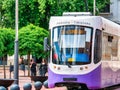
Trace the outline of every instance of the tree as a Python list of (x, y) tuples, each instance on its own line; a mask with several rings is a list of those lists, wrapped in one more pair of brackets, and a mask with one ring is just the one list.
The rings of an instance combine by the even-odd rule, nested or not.
[(1, 32), (0, 35), (0, 56), (2, 56), (2, 52), (4, 49), (3, 38)]
[[(57, 15), (57, 16), (62, 15), (63, 12), (83, 12), (83, 11), (85, 12), (88, 5), (88, 11), (93, 12), (93, 0), (88, 0), (88, 2), (86, 0), (26, 0), (28, 1), (24, 0), (20, 0), (19, 3), (19, 28), (23, 27), (31, 23), (37, 26), (42, 27), (46, 29), (48, 28), (48, 24), (50, 16), (54, 16)], [(2, 6), (1, 8), (1, 4), (0, 4), (1, 10), (0, 8), (0, 12), (2, 12), (2, 19), (0, 20), (4, 20), (2, 22), (4, 27), (9, 27), (14, 28), (15, 26), (15, 0), (3, 0), (1, 1), (0, 2), (1, 3), (2, 1)], [(110, 3), (110, 0), (96, 0), (96, 6), (99, 11), (102, 11), (100, 10), (104, 8), (107, 3)], [(87, 2), (88, 4), (86, 7), (86, 4)], [(86, 3), (85, 2), (86, 1)]]
[[(30, 69), (30, 64), (29, 66), (30, 62), (30, 55), (33, 55), (39, 58), (40, 57), (42, 56), (44, 52), (43, 49), (43, 43), (44, 37), (47, 37), (48, 35), (48, 31), (42, 28), (35, 26), (32, 24), (28, 25), (27, 26), (20, 29), (19, 32), (19, 54), (22, 55), (28, 55), (28, 66)], [(30, 75), (30, 73), (27, 74)]]
[(1, 45), (0, 50), (0, 56), (3, 57), (4, 73), (4, 78), (6, 78), (5, 67), (5, 57), (8, 55), (13, 55), (14, 51), (14, 39), (15, 35), (14, 30), (5, 28), (0, 28), (0, 47)]
[(2, 5), (1, 9), (3, 10), (1, 10), (2, 14), (1, 19), (2, 17), (1, 21), (2, 19), (2, 27), (9, 28), (14, 28), (15, 26), (15, 0), (1, 0)]
[(0, 28), (2, 25), (2, 11), (3, 13), (2, 8), (2, 0), (0, 2)]
[(1, 40), (0, 45), (1, 43), (0, 52), (0, 56), (3, 56), (7, 54), (9, 55), (13, 55), (14, 51), (14, 45), (15, 31), (13, 29), (1, 28), (0, 29), (0, 42)]

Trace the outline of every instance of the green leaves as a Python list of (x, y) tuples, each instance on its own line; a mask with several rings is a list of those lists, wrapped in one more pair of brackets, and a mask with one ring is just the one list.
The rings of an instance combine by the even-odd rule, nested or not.
[[(19, 0), (19, 39), (19, 46), (20, 54), (26, 54), (28, 51), (32, 53), (30, 54), (38, 55), (36, 56), (40, 57), (44, 55), (43, 48), (43, 41), (44, 37), (48, 36), (48, 31), (46, 29), (48, 29), (49, 20), (51, 16), (58, 16), (62, 15), (63, 12), (85, 12), (86, 10), (85, 6), (86, 8), (85, 1), (83, 0)], [(0, 28), (0, 55), (2, 55), (4, 51), (6, 53), (12, 54), (14, 50), (14, 40), (13, 38), (14, 34), (11, 35), (11, 30), (13, 32), (15, 30), (5, 29), (8, 28), (15, 28), (15, 0), (0, 0), (0, 27), (7, 27), (5, 28)], [(110, 3), (110, 0), (96, 0), (96, 6), (98, 10), (98, 11), (102, 11), (102, 10), (105, 6), (105, 5)], [(91, 12), (93, 12), (93, 0), (88, 0), (88, 10)], [(41, 27), (43, 27), (44, 28), (38, 28)], [(38, 25), (39, 27), (37, 27)]]
[(45, 12), (45, 8), (47, 7), (46, 4), (46, 0), (38, 0), (39, 6), (39, 10), (43, 15)]
[[(49, 20), (50, 16), (57, 16), (62, 15), (63, 12), (85, 12), (86, 10), (86, 5), (85, 0), (19, 0), (19, 28), (21, 28), (25, 26), (30, 24), (31, 23), (37, 26), (42, 27), (47, 29), (48, 27)], [(0, 18), (1, 27), (9, 27), (14, 28), (15, 26), (15, 0), (1, 0), (0, 3), (0, 13), (2, 16)], [(96, 2), (96, 6), (98, 10), (98, 11), (102, 11), (102, 10), (105, 6), (105, 5), (110, 3), (110, 0), (97, 0)], [(93, 12), (93, 0), (88, 0), (88, 11)]]
[(29, 52), (33, 55), (37, 57), (43, 56), (41, 55), (44, 51), (43, 50), (43, 43), (44, 37), (48, 37), (48, 31), (42, 28), (35, 26), (32, 24), (28, 25), (27, 26), (20, 29), (19, 32), (19, 50), (21, 55), (25, 55)]
[[(48, 33), (49, 35), (48, 31), (43, 28), (38, 27), (32, 24), (28, 25), (27, 26), (20, 29), (19, 32), (19, 38), (18, 36), (19, 40), (18, 39), (19, 43), (19, 54), (22, 55), (26, 55), (30, 52), (33, 55), (39, 58), (40, 57), (44, 57), (45, 55), (44, 56), (43, 45), (43, 41), (45, 37), (48, 37)], [(15, 30), (4, 28), (0, 28), (0, 56), (3, 56), (9, 54), (9, 55), (13, 55), (14, 51), (14, 46), (15, 34)]]
[(0, 56), (3, 56), (8, 54), (11, 55), (14, 53), (14, 40), (15, 34), (14, 30), (5, 28), (0, 28)]

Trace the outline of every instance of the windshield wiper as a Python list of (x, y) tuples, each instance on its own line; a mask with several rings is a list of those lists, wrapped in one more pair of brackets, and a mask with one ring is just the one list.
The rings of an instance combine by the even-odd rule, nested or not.
[(72, 67), (67, 61), (67, 65), (69, 68), (73, 68)]

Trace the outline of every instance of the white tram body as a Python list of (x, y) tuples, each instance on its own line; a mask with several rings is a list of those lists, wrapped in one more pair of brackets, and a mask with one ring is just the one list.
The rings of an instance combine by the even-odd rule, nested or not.
[(49, 26), (50, 32), (50, 48), (51, 46), (50, 55), (50, 60), (48, 64), (48, 85), (49, 87), (53, 87), (57, 84), (68, 84), (73, 82), (74, 84), (77, 83), (82, 83), (86, 84), (89, 89), (96, 89), (114, 85), (116, 84), (120, 84), (120, 25), (117, 24), (111, 21), (99, 16), (69, 16), (63, 15), (65, 16), (54, 16), (50, 18)]
[(113, 85), (120, 84), (120, 25), (117, 24), (111, 21), (104, 18), (102, 18), (103, 25), (104, 31), (103, 29), (102, 42), (102, 61), (101, 59), (102, 65), (101, 63), (102, 67), (102, 73), (101, 71), (102, 79), (101, 77), (102, 81), (102, 86), (109, 86)]

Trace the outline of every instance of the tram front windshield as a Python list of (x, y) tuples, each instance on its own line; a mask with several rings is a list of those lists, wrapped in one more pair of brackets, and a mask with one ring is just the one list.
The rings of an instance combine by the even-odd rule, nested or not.
[(89, 64), (91, 61), (91, 53), (92, 37), (93, 29), (89, 27), (78, 26), (74, 25), (66, 25), (68, 26), (63, 26), (55, 27), (52, 31), (52, 62), (55, 64), (65, 64), (76, 65)]

